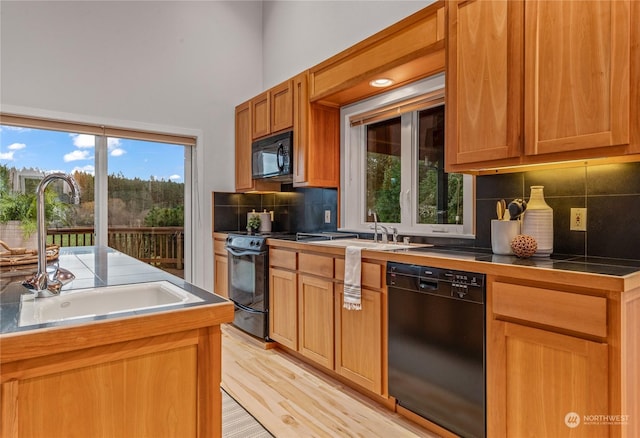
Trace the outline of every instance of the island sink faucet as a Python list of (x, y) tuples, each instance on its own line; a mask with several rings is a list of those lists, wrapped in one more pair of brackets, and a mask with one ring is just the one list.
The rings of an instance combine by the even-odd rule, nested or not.
[(76, 181), (72, 176), (62, 173), (52, 173), (45, 176), (40, 182), (36, 189), (37, 207), (37, 226), (38, 248), (38, 266), (36, 274), (29, 280), (25, 281), (22, 285), (34, 291), (36, 297), (45, 297), (58, 295), (63, 285), (71, 281), (75, 278), (73, 274), (65, 269), (59, 268), (57, 264), (52, 265), (49, 273), (47, 269), (46, 246), (46, 236), (47, 238), (45, 211), (45, 190), (49, 183), (57, 179), (65, 181), (69, 186), (71, 190), (71, 199), (74, 204), (78, 204), (80, 191)]

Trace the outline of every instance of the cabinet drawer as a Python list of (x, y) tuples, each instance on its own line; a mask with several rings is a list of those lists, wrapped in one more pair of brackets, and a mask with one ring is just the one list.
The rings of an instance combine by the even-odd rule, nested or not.
[(286, 269), (295, 270), (297, 267), (297, 259), (296, 257), (297, 253), (293, 251), (271, 248), (269, 252), (269, 262), (270, 266), (281, 267)]
[(601, 337), (607, 337), (607, 321), (606, 302), (605, 298), (547, 289), (495, 282), (492, 289), (493, 293), (493, 313), (499, 315), (551, 326)]
[(227, 253), (225, 249), (225, 240), (214, 239), (214, 253), (216, 254), (223, 255), (227, 255)]
[(300, 253), (299, 256), (299, 271), (324, 277), (333, 278), (334, 271), (333, 268), (333, 257), (314, 254)]
[[(361, 283), (363, 287), (367, 287), (375, 289), (382, 289), (382, 265), (366, 262), (362, 262), (361, 271)], [(335, 280), (344, 281), (344, 271), (345, 263), (344, 259), (335, 258)]]

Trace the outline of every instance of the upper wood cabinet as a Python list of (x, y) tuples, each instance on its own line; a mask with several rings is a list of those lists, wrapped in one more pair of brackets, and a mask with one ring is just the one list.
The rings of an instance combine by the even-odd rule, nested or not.
[[(573, 1), (567, 2), (527, 1), (525, 7), (525, 153), (531, 155), (570, 151), (629, 144), (630, 98), (630, 34), (631, 18), (629, 1), (608, 1)], [(637, 19), (632, 25), (638, 26)]]
[(447, 126), (447, 169), (451, 171), (471, 171), (480, 169), (633, 154), (640, 152), (640, 128), (629, 123), (638, 120), (640, 69), (640, 31), (633, 26), (640, 18), (640, 5), (627, 0), (554, 2), (530, 0), (524, 2), (467, 0), (446, 2), (447, 34), (446, 120)]
[(339, 187), (340, 169), (339, 109), (309, 102), (308, 72), (304, 72), (293, 78), (293, 100), (294, 128), (293, 132), (294, 154), (294, 171), (293, 180), (294, 186), (319, 187)]
[(253, 190), (253, 185), (251, 165), (251, 145), (252, 141), (251, 132), (251, 102), (246, 102), (237, 106), (235, 110), (235, 183), (236, 191)]
[(521, 116), (523, 71), (522, 58), (522, 40), (521, 36), (523, 3), (519, 1), (476, 1), (460, 2), (447, 2), (446, 9), (448, 13), (446, 95), (446, 141), (447, 163), (459, 164), (501, 159), (521, 156), (522, 122)]
[[(342, 106), (415, 81), (444, 70), (444, 1), (438, 1), (431, 5), (394, 24), (315, 66), (310, 69), (310, 100), (332, 106)], [(372, 80), (381, 77), (391, 79), (395, 82), (392, 87), (382, 89), (373, 87), (368, 83)]]
[(251, 112), (252, 116), (251, 131), (252, 139), (260, 138), (281, 131), (292, 128), (293, 124), (293, 105), (292, 80), (288, 80), (262, 93), (251, 100)]
[(251, 149), (252, 139), (251, 131), (252, 127), (252, 105), (253, 101), (248, 101), (235, 107), (235, 184), (236, 192), (242, 192), (258, 190), (279, 190), (280, 186), (278, 183), (268, 182), (252, 179), (252, 153)]

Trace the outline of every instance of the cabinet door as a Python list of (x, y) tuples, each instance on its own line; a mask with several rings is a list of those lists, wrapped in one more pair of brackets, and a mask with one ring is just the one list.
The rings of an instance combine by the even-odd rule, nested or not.
[(298, 309), (299, 331), (299, 352), (308, 358), (329, 369), (334, 369), (334, 292), (332, 280), (323, 279), (304, 275), (300, 275), (298, 281), (298, 287), (299, 305)]
[(293, 98), (292, 81), (287, 81), (269, 90), (270, 96), (270, 129), (272, 133), (292, 128), (293, 124)]
[(338, 285), (336, 289), (335, 311), (336, 319), (335, 368), (336, 372), (363, 387), (382, 396), (382, 294), (362, 288), (362, 307), (361, 311), (348, 310), (343, 307), (343, 285)]
[(297, 274), (294, 272), (272, 268), (269, 277), (270, 295), (269, 312), (270, 338), (285, 346), (294, 350), (298, 349), (298, 324), (297, 320), (298, 316), (297, 311), (298, 306), (297, 283)]
[(330, 107), (309, 103), (308, 72), (304, 72), (293, 79), (294, 138), (294, 171), (293, 180), (294, 186), (319, 187), (338, 187), (340, 178), (339, 119), (339, 108)]
[(214, 285), (214, 292), (219, 295), (228, 298), (228, 260), (227, 256), (219, 255), (215, 254), (214, 257), (214, 274), (215, 278)]
[(624, 145), (629, 143), (630, 95), (630, 1), (527, 1), (525, 8), (525, 142), (527, 155), (542, 154)]
[(270, 112), (270, 105), (269, 92), (265, 91), (251, 100), (251, 135), (253, 140), (267, 135), (271, 133), (270, 124), (271, 117)]
[(251, 167), (251, 160), (252, 156), (251, 147), (252, 140), (251, 135), (251, 110), (250, 101), (236, 107), (235, 114), (235, 181), (236, 191), (240, 191), (249, 190), (253, 188), (252, 172)]
[(459, 164), (503, 159), (521, 156), (522, 144), (523, 42), (522, 37), (523, 3), (519, 1), (466, 1), (446, 1), (445, 6), (447, 13), (447, 33), (446, 118), (446, 136), (447, 166)]
[(604, 344), (501, 321), (493, 321), (491, 335), (487, 342), (487, 403), (488, 409), (487, 436), (517, 437), (528, 436), (581, 436), (604, 437), (609, 435), (609, 426), (598, 424), (581, 424), (575, 428), (571, 428), (573, 419), (568, 414), (575, 413), (580, 420), (586, 415), (596, 415), (608, 412), (608, 346)]

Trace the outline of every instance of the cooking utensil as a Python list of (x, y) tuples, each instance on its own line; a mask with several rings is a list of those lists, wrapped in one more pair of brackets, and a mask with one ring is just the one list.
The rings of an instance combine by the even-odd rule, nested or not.
[(504, 217), (506, 209), (506, 202), (503, 198), (502, 200), (498, 201), (496, 205), (496, 213), (497, 211), (498, 220), (504, 220)]
[(518, 198), (509, 203), (508, 208), (510, 219), (513, 220), (519, 219), (526, 210), (526, 202), (522, 199)]

